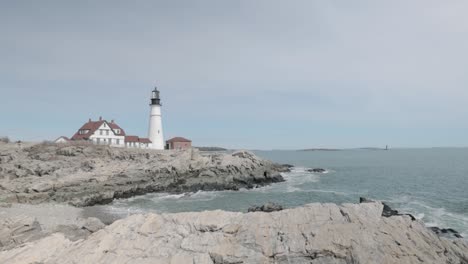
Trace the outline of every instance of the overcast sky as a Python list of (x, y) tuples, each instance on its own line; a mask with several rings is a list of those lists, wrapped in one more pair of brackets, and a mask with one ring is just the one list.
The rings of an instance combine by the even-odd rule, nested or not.
[(164, 137), (183, 136), (192, 139), (195, 145), (264, 149), (287, 149), (321, 147), (361, 147), (390, 145), (397, 147), (468, 146), (468, 1), (407, 1), (344, 1), (274, 1), (270, 0), (222, 1), (18, 1), (0, 1), (0, 135), (7, 135), (15, 139), (34, 140), (54, 139), (61, 135), (71, 136), (89, 118), (115, 119), (130, 135), (147, 136), (150, 92), (156, 84), (162, 93)]

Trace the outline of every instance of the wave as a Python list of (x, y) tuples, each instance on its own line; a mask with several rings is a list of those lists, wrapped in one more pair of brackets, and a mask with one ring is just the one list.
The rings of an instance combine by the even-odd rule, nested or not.
[(356, 193), (348, 192), (343, 192), (330, 190), (316, 189), (309, 189), (305, 192), (311, 192), (326, 193), (330, 193), (338, 195), (347, 196), (353, 195)]
[(319, 174), (312, 173), (307, 171), (307, 168), (303, 167), (295, 167), (290, 171), (292, 172), (284, 173), (282, 174), (288, 184), (303, 184), (309, 182), (317, 182), (321, 179)]
[(456, 230), (466, 239), (468, 239), (466, 235), (468, 232), (468, 216), (458, 213), (452, 212), (445, 208), (441, 207), (435, 207), (428, 204), (420, 200), (415, 200), (415, 197), (406, 196), (402, 196), (390, 200), (390, 202), (395, 204), (398, 208), (396, 208), (400, 211), (410, 213), (414, 215), (418, 220), (422, 220), (426, 226), (431, 227), (436, 226), (442, 228), (452, 228)]
[(157, 213), (160, 211), (153, 209), (145, 209), (137, 207), (130, 207), (124, 204), (119, 204), (115, 205), (109, 205), (104, 207), (100, 207), (103, 212), (113, 216), (117, 216), (118, 218), (122, 218), (127, 217), (131, 215), (138, 214), (142, 214), (152, 212)]

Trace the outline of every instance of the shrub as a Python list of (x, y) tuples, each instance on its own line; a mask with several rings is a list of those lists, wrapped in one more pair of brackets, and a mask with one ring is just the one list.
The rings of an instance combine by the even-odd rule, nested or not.
[(57, 144), (52, 141), (46, 140), (44, 140), (41, 144), (41, 145), (46, 146), (53, 146)]
[(0, 137), (0, 142), (6, 143), (10, 143), (10, 139), (7, 137)]

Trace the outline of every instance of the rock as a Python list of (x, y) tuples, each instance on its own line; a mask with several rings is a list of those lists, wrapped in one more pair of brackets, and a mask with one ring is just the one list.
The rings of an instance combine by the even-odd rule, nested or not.
[(383, 209), (382, 216), (387, 217), (396, 216), (394, 215), (399, 215), (399, 212), (396, 210), (394, 210), (389, 206), (385, 203), (383, 203)]
[(308, 172), (317, 173), (324, 173), (328, 170), (326, 170), (322, 168), (314, 168), (313, 169), (309, 169), (305, 170)]
[[(405, 214), (401, 214), (396, 210), (392, 209), (387, 203), (383, 202), (382, 201), (383, 207), (382, 216), (386, 217), (399, 216), (409, 216), (412, 221), (414, 221), (417, 219), (412, 215), (407, 213)], [(373, 203), (377, 201), (375, 201), (367, 198), (361, 197), (360, 198), (360, 203)]]
[(71, 241), (76, 241), (87, 238), (91, 233), (91, 232), (85, 229), (75, 225), (59, 225), (50, 233), (60, 233), (64, 235), (64, 237)]
[(13, 205), (10, 203), (0, 202), (0, 208), (3, 208), (1, 207), (5, 208), (9, 208)]
[(248, 209), (248, 212), (259, 212), (257, 211), (266, 212), (270, 212), (279, 211), (283, 210), (283, 207), (281, 205), (274, 203), (267, 203), (267, 204), (260, 206), (253, 206)]
[(429, 229), (433, 231), (437, 235), (449, 238), (463, 238), (460, 234), (460, 233), (455, 230), (451, 228), (445, 228), (433, 227), (429, 227)]
[(0, 248), (7, 249), (34, 240), (42, 236), (41, 230), (42, 231), (41, 227), (35, 218), (24, 216), (17, 216), (10, 218), (5, 218), (1, 219), (0, 224)]
[(238, 151), (233, 153), (232, 156), (237, 157), (239, 157), (245, 159), (251, 159), (251, 160), (255, 159), (255, 155), (251, 152), (243, 150), (242, 151)]
[(383, 263), (468, 263), (468, 244), (462, 240), (451, 240), (440, 238), (418, 221), (412, 221), (407, 217), (402, 216), (382, 217), (383, 205), (377, 202), (359, 204), (311, 204), (297, 208), (268, 213), (242, 213), (218, 211), (210, 211), (191, 213), (134, 215), (118, 221), (83, 239), (73, 242), (61, 234), (54, 234), (33, 242), (8, 250), (0, 251), (0, 263), (159, 263), (163, 264), (178, 263), (242, 263), (246, 264), (261, 263), (360, 263), (364, 264)]
[(92, 233), (93, 233), (105, 227), (105, 225), (98, 219), (93, 217), (89, 217), (84, 220), (82, 224), (81, 229), (84, 229)]
[(82, 162), (81, 166), (81, 170), (86, 171), (84, 172), (89, 172), (93, 170), (95, 167), (95, 162), (87, 160), (83, 162)]
[[(386, 217), (397, 216), (395, 215), (400, 215), (398, 211), (397, 210), (393, 210), (389, 205), (383, 202), (383, 207), (382, 216)], [(360, 198), (360, 203), (375, 203), (376, 201), (367, 198), (361, 197)]]
[(285, 164), (273, 164), (273, 167), (275, 171), (280, 172), (291, 172), (291, 170), (294, 166), (295, 165)]
[[(463, 238), (460, 233), (455, 230), (451, 228), (427, 227), (436, 234), (447, 238)], [(390, 206), (385, 203), (382, 203), (384, 207), (383, 206), (382, 216), (386, 217), (399, 216), (409, 216), (409, 217), (412, 221), (416, 221), (416, 218), (411, 214), (406, 213), (404, 214), (399, 213), (397, 210), (393, 210)], [(360, 197), (360, 203), (373, 203), (376, 201), (362, 197)]]
[(74, 206), (89, 206), (109, 203), (118, 198), (125, 198), (152, 192), (162, 192), (179, 193), (186, 192), (226, 190), (238, 190), (242, 188), (253, 188), (285, 180), (278, 170), (281, 166), (259, 158), (249, 151), (239, 151), (232, 154), (224, 153), (201, 154), (197, 151), (188, 150), (184, 151), (156, 151), (150, 150), (113, 148), (108, 146), (82, 145), (37, 144), (21, 149), (16, 148), (14, 144), (2, 144), (0, 148), (1, 157), (15, 157), (11, 159), (2, 160), (0, 164), (1, 177), (9, 180), (1, 183), (0, 194), (0, 201), (26, 203), (41, 203), (48, 202), (67, 203)]
[(68, 206), (48, 203), (39, 205), (21, 204), (13, 204), (8, 207), (0, 208), (0, 251), (14, 247), (22, 246), (26, 243), (32, 242), (55, 233), (62, 233), (64, 237), (72, 241), (83, 239), (96, 232), (106, 227), (99, 219), (91, 217), (89, 218), (83, 218), (83, 209)]
[(359, 203), (375, 203), (376, 201), (363, 197), (358, 198), (360, 199)]
[(40, 182), (32, 184), (31, 189), (32, 191), (37, 192), (46, 192), (52, 189), (53, 187), (50, 182)]

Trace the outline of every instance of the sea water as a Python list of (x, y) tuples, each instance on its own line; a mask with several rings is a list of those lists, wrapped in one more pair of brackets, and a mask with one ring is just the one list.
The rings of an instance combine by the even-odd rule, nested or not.
[[(275, 202), (287, 207), (295, 207), (310, 203), (358, 203), (360, 197), (386, 201), (390, 206), (403, 212), (410, 213), (425, 222), (427, 226), (437, 226), (443, 228), (453, 228), (462, 234), (465, 238), (468, 237), (468, 148), (435, 148), (429, 149), (355, 150), (325, 151), (255, 151), (258, 156), (277, 162), (295, 165), (292, 172), (283, 174), (286, 181), (251, 190), (188, 193), (184, 194), (172, 194), (158, 193), (117, 200), (104, 209), (121, 216), (145, 212), (176, 212), (214, 210), (218, 209), (245, 212), (251, 205), (259, 205), (269, 202)], [(311, 173), (306, 170), (310, 168), (326, 168), (326, 173)]]

